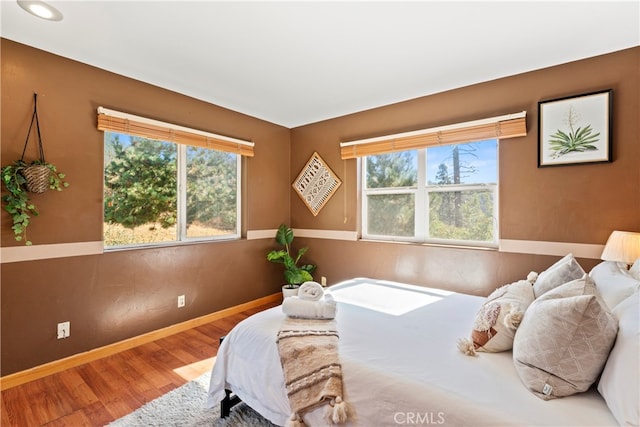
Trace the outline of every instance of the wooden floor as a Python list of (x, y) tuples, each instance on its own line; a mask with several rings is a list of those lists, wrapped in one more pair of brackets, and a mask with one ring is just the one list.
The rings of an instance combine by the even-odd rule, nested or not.
[(234, 325), (250, 315), (275, 305), (275, 303), (249, 310), (101, 359), (56, 374), (5, 390), (1, 392), (1, 427), (74, 426), (102, 426), (132, 412), (146, 403), (184, 384), (211, 369), (217, 352), (220, 337), (228, 333)]

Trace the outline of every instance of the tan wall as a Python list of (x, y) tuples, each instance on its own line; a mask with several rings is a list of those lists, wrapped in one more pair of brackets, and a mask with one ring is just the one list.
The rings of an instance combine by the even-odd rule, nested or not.
[[(358, 229), (356, 160), (340, 160), (339, 142), (427, 128), (527, 110), (527, 136), (503, 141), (499, 146), (500, 239), (604, 245), (612, 230), (640, 231), (640, 47), (610, 54), (445, 92), (292, 129), (292, 148), (291, 169), (293, 178), (297, 175), (313, 152), (317, 151), (344, 183), (316, 217), (310, 213), (294, 191), (291, 196), (291, 212), (293, 227), (302, 229), (354, 231)], [(318, 273), (327, 276), (329, 283), (354, 275), (365, 275), (485, 294), (500, 285), (524, 277), (531, 270), (542, 269), (556, 260), (557, 256), (518, 254), (482, 250), (443, 248), (424, 245), (342, 241), (313, 239), (308, 241), (310, 255), (319, 265)], [(538, 118), (538, 101), (591, 92), (613, 88), (613, 163), (537, 168)], [(585, 269), (590, 268), (596, 260), (581, 260)]]
[[(447, 92), (289, 130), (285, 128), (3, 39), (2, 49), (2, 165), (20, 156), (31, 112), (33, 91), (39, 93), (39, 109), (47, 158), (67, 174), (71, 187), (60, 193), (45, 193), (34, 198), (42, 213), (30, 226), (29, 234), (35, 245), (100, 241), (102, 236), (103, 134), (96, 130), (96, 108), (102, 106), (256, 142), (256, 156), (245, 161), (245, 228), (249, 230), (275, 229), (282, 221), (300, 229), (357, 231), (356, 161), (340, 161), (338, 142), (527, 110), (529, 136), (500, 144), (501, 238), (603, 244), (612, 229), (640, 230), (639, 120), (639, 48)], [(1, 314), (2, 376), (169, 325), (276, 292), (282, 271), (264, 260), (264, 254), (274, 246), (270, 239), (179, 246), (1, 264)], [(353, 276), (371, 276), (480, 294), (525, 275), (529, 270), (542, 270), (558, 257), (431, 246), (298, 238), (295, 246), (309, 245), (308, 261), (319, 264), (317, 276), (327, 276), (330, 284)], [(609, 88), (614, 89), (614, 163), (537, 169), (537, 101)], [(316, 218), (308, 212), (290, 185), (313, 152), (318, 151), (344, 183)], [(8, 215), (2, 211), (2, 248), (17, 246), (11, 233)], [(55, 340), (55, 323), (71, 320), (71, 338)], [(187, 308), (176, 309), (176, 295), (187, 294)], [(598, 260), (579, 259), (586, 270)]]
[[(33, 92), (38, 92), (38, 108), (46, 158), (67, 174), (70, 187), (62, 192), (47, 192), (32, 198), (40, 212), (29, 227), (29, 236), (35, 245), (101, 241), (102, 234), (103, 133), (96, 129), (97, 107), (101, 106), (255, 142), (255, 157), (245, 160), (245, 226), (252, 230), (272, 229), (289, 220), (289, 171), (290, 133), (289, 129), (6, 40), (2, 39), (1, 148), (2, 166), (20, 158), (33, 107)], [(186, 320), (279, 291), (281, 271), (264, 260), (264, 255), (274, 244), (268, 240), (200, 244), (13, 263), (3, 263), (1, 267), (1, 314), (2, 376), (10, 373)], [(23, 246), (14, 240), (9, 215), (2, 209), (2, 247)], [(55, 339), (56, 323), (71, 320), (71, 338), (63, 340)], [(177, 310), (178, 294), (186, 294), (187, 307)], [(35, 145), (30, 145), (28, 160), (35, 158)]]

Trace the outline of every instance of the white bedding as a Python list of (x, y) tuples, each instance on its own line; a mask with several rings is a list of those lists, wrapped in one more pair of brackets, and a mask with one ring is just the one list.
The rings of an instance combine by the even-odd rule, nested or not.
[[(359, 278), (343, 282), (328, 289), (338, 303), (337, 316), (340, 358), (342, 366), (345, 397), (352, 407), (352, 417), (347, 425), (363, 426), (432, 425), (483, 425), (610, 426), (617, 425), (605, 402), (593, 388), (585, 393), (545, 402), (529, 392), (521, 382), (514, 367), (511, 353), (483, 353), (476, 357), (465, 356), (456, 347), (457, 339), (468, 336), (476, 313), (485, 298), (392, 282)], [(274, 423), (283, 426), (290, 413), (275, 338), (284, 315), (278, 306), (245, 319), (231, 331), (221, 345), (212, 372), (208, 401), (211, 406), (217, 405), (224, 397), (224, 388), (231, 389), (246, 403)], [(303, 416), (308, 426), (325, 426), (323, 407)]]

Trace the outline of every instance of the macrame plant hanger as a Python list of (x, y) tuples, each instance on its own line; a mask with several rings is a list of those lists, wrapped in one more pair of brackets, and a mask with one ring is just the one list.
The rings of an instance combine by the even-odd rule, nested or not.
[(46, 164), (37, 110), (37, 93), (34, 93), (34, 110), (29, 128), (20, 161), (23, 162), (34, 122), (35, 122), (37, 131), (39, 160), (24, 169), (23, 174), (27, 182), (27, 190), (34, 193), (44, 193), (49, 187), (49, 180), (51, 171)]

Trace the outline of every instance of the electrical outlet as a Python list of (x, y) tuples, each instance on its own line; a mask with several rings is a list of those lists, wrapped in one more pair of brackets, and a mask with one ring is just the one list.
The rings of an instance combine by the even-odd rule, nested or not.
[(70, 322), (68, 321), (66, 322), (58, 323), (57, 328), (57, 339), (62, 339), (66, 338), (70, 336)]
[(178, 304), (177, 302), (178, 308), (181, 308), (185, 306), (185, 295), (181, 295), (179, 296), (178, 297)]
[(322, 276), (321, 279), (321, 285), (324, 287), (326, 287), (327, 283), (327, 280), (325, 276)]

